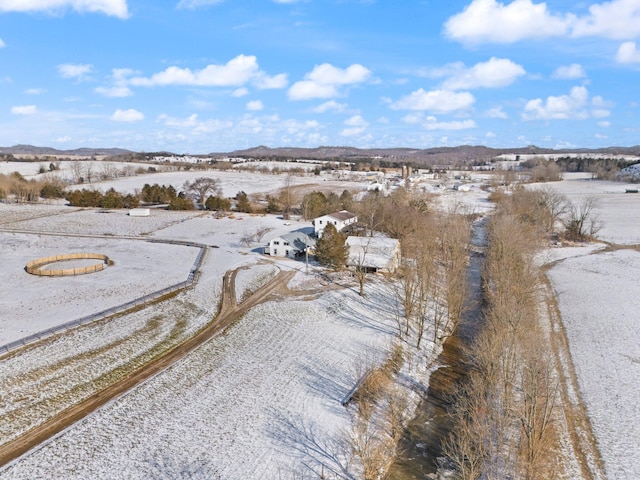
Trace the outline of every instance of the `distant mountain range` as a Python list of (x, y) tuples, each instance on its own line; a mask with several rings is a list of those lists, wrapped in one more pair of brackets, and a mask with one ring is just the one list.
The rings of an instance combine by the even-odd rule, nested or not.
[[(361, 149), (352, 147), (326, 146), (314, 148), (273, 148), (262, 146), (232, 152), (225, 154), (232, 157), (275, 158), (279, 157), (288, 158), (300, 158), (349, 160), (377, 157), (381, 160), (410, 162), (417, 164), (433, 165), (454, 163), (463, 164), (479, 161), (487, 161), (503, 154), (530, 155), (557, 154), (582, 154), (625, 155), (640, 156), (640, 146), (626, 147), (610, 147), (598, 149), (567, 149), (557, 150), (531, 146), (509, 149), (499, 149), (482, 146), (472, 146), (464, 145), (453, 147), (443, 147), (423, 149), (399, 148), (371, 149)], [(220, 153), (212, 153), (211, 156), (220, 156)]]
[[(610, 147), (598, 149), (562, 149), (558, 150), (539, 147), (532, 145), (520, 148), (504, 149), (491, 148), (483, 146), (473, 146), (464, 145), (453, 147), (443, 147), (423, 149), (405, 148), (363, 149), (345, 146), (324, 146), (313, 148), (304, 148), (288, 147), (274, 148), (263, 146), (229, 152), (218, 152), (205, 155), (211, 157), (232, 157), (284, 159), (293, 158), (328, 159), (348, 161), (377, 158), (384, 161), (413, 163), (419, 165), (434, 165), (455, 163), (460, 164), (490, 160), (502, 154), (536, 155), (553, 154), (582, 154), (625, 155), (640, 156), (640, 145), (629, 147)], [(77, 156), (108, 155), (112, 156), (127, 155), (140, 155), (140, 153), (118, 148), (82, 148), (70, 150), (59, 150), (48, 147), (39, 147), (28, 145), (17, 145), (10, 147), (0, 147), (0, 154), (21, 154), (63, 156)], [(162, 152), (162, 155), (173, 155), (168, 152)], [(148, 151), (146, 155), (156, 155)]]
[(29, 145), (17, 145), (10, 147), (0, 147), (0, 154), (25, 154), (32, 155), (69, 156), (115, 155), (121, 155), (130, 153), (134, 153), (130, 150), (115, 148), (81, 148), (70, 150), (60, 150), (48, 147), (40, 147)]

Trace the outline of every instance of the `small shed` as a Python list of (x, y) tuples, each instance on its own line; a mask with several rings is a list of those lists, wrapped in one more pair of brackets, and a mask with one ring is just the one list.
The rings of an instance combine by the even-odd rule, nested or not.
[(150, 209), (148, 208), (135, 208), (129, 210), (129, 216), (136, 217), (146, 217), (150, 216)]

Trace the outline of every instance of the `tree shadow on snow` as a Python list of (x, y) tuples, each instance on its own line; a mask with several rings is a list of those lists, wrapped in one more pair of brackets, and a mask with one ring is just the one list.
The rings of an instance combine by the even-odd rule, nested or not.
[(356, 480), (355, 476), (349, 471), (349, 448), (346, 441), (342, 438), (328, 438), (316, 422), (297, 416), (285, 416), (283, 412), (272, 411), (268, 429), (268, 434), (288, 457), (292, 457), (299, 462), (299, 467), (288, 467), (285, 478), (300, 478), (319, 479), (323, 474), (325, 478), (333, 478), (341, 480)]

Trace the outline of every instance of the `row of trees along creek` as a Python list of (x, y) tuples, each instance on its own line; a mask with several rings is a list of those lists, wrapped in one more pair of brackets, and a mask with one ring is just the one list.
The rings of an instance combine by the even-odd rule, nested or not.
[(454, 330), (462, 312), (466, 291), (466, 273), (472, 216), (458, 208), (443, 212), (433, 206), (428, 196), (400, 189), (387, 196), (372, 192), (361, 201), (352, 205), (362, 225), (362, 235), (375, 231), (400, 239), (402, 255), (401, 268), (392, 282), (396, 303), (392, 306), (397, 322), (396, 338), (389, 357), (382, 365), (371, 364), (359, 370), (359, 378), (363, 370), (367, 372), (353, 397), (354, 405), (350, 406), (351, 426), (347, 438), (358, 473), (354, 478), (373, 480), (385, 478), (394, 459), (407, 421), (408, 407), (406, 393), (401, 387), (400, 372), (403, 359), (422, 355), (426, 338), (436, 346), (442, 343)]
[(556, 438), (554, 434), (554, 420), (558, 414), (559, 388), (554, 372), (553, 359), (548, 340), (540, 325), (538, 288), (541, 274), (533, 259), (544, 233), (551, 231), (563, 210), (559, 206), (563, 201), (550, 190), (531, 191), (516, 190), (512, 196), (502, 197), (488, 227), (489, 245), (483, 276), (483, 290), (485, 298), (485, 325), (470, 353), (469, 372), (453, 401), (451, 412), (454, 427), (444, 446), (449, 466), (455, 469), (462, 480), (489, 479), (518, 479), (529, 480), (553, 477), (558, 465)]

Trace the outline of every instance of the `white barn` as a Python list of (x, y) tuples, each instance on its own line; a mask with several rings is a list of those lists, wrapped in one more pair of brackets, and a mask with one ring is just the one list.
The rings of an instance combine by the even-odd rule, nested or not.
[(349, 236), (346, 241), (349, 250), (346, 266), (363, 268), (375, 272), (381, 271), (393, 273), (400, 266), (400, 242), (396, 239), (377, 237), (363, 237)]
[(315, 237), (321, 238), (324, 228), (330, 223), (334, 225), (337, 231), (341, 231), (349, 225), (356, 223), (358, 219), (356, 215), (345, 210), (341, 211), (319, 217), (313, 220)]
[(272, 256), (276, 256), (294, 258), (298, 257), (304, 254), (306, 249), (312, 248), (315, 244), (315, 240), (307, 234), (299, 231), (294, 232), (288, 233), (270, 240), (269, 244), (266, 248), (264, 252)]

